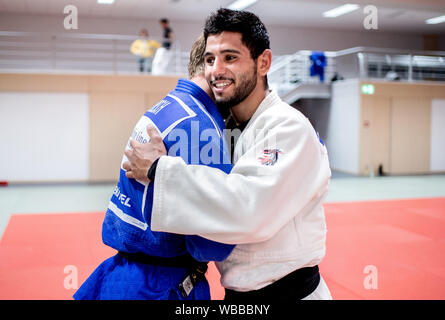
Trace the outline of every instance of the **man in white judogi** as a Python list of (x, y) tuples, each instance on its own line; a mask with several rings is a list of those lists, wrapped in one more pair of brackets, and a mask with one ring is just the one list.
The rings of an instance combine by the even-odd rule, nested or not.
[(134, 150), (126, 153), (130, 161), (124, 164), (127, 177), (154, 180), (154, 195), (151, 226), (153, 230), (183, 234), (197, 234), (212, 240), (237, 245), (226, 260), (217, 264), (221, 277), (221, 283), (226, 289), (226, 300), (259, 299), (331, 299), (330, 292), (319, 272), (318, 266), (325, 254), (326, 229), (324, 212), (322, 204), (327, 194), (331, 174), (326, 148), (306, 117), (280, 99), (276, 93), (268, 90), (267, 75), (272, 59), (267, 31), (259, 18), (249, 12), (220, 9), (207, 20), (204, 32), (207, 41), (205, 58), (207, 79), (215, 96), (216, 103), (222, 112), (229, 110), (234, 120), (242, 132), (236, 144), (233, 156), (233, 168), (229, 175), (210, 168), (185, 164), (181, 159), (167, 156), (155, 130), (147, 129), (153, 141), (145, 144), (134, 143)]

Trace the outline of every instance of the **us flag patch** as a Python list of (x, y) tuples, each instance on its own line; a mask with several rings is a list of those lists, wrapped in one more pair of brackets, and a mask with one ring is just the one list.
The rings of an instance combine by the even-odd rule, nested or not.
[(262, 156), (258, 158), (258, 159), (262, 165), (274, 165), (278, 160), (278, 156), (283, 153), (281, 149), (264, 149), (263, 154)]

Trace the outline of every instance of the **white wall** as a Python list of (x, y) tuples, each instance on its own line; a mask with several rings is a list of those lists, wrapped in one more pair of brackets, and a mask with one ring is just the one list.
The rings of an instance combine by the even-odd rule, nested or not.
[(328, 151), (331, 168), (337, 170), (354, 174), (359, 174), (359, 168), (360, 116), (360, 105), (359, 80), (345, 80), (347, 81), (334, 82), (332, 86), (330, 115), (329, 116), (327, 132), (326, 145)]
[[(353, 31), (331, 30), (311, 28), (296, 28), (283, 26), (267, 25), (271, 39), (271, 46), (274, 53), (278, 55), (293, 53), (301, 49), (333, 51), (359, 46), (368, 46), (423, 50), (423, 39), (421, 35), (398, 34), (385, 33), (381, 30), (363, 31)], [(142, 26), (148, 28), (151, 36), (160, 38), (162, 33), (158, 20), (148, 19), (118, 19), (92, 18), (79, 16), (78, 25), (79, 29), (67, 31), (63, 26), (64, 15), (56, 16), (13, 14), (0, 13), (0, 31), (7, 31), (64, 32), (77, 33), (115, 34), (136, 35)], [(171, 26), (184, 51), (188, 51), (194, 41), (202, 29), (205, 17), (201, 23), (182, 21), (171, 21)]]
[(335, 51), (361, 46), (402, 49), (423, 50), (423, 37), (420, 35), (398, 34), (386, 33), (378, 31), (352, 31), (332, 30), (309, 28), (294, 28), (275, 26), (270, 26), (268, 29), (270, 34), (271, 46), (275, 54), (286, 54), (295, 52), (299, 50), (330, 51)]
[(430, 168), (431, 171), (445, 171), (445, 99), (433, 99), (431, 106), (431, 145)]
[(24, 181), (28, 182), (37, 181), (86, 181), (89, 177), (89, 110), (87, 94), (47, 93), (29, 93), (1, 92), (0, 97), (0, 181)]

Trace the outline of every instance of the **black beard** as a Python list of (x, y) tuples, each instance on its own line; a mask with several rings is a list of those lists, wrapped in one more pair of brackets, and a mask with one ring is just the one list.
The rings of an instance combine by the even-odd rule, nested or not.
[(230, 114), (230, 110), (232, 107), (237, 105), (246, 99), (251, 93), (257, 85), (257, 78), (256, 67), (253, 76), (250, 78), (244, 75), (241, 76), (239, 80), (239, 84), (235, 90), (233, 96), (232, 96), (225, 100), (218, 100), (216, 97), (216, 105), (223, 118), (223, 119), (227, 119)]
[(223, 119), (227, 119), (230, 115), (231, 114), (230, 109), (231, 105), (230, 105), (224, 101), (220, 101), (222, 102), (216, 102), (216, 105), (220, 113), (223, 118)]

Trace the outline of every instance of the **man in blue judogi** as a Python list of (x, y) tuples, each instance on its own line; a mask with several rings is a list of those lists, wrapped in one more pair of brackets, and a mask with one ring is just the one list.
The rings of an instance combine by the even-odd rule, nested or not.
[[(124, 156), (122, 161), (119, 179), (109, 203), (103, 224), (102, 237), (105, 244), (117, 250), (118, 254), (106, 260), (95, 270), (74, 295), (74, 299), (128, 299), (177, 300), (210, 299), (209, 285), (204, 276), (208, 261), (222, 261), (230, 254), (234, 246), (219, 243), (196, 236), (189, 236), (160, 232), (152, 232), (150, 228), (153, 197), (153, 184), (127, 178), (122, 164), (128, 159)], [(195, 42), (190, 55), (189, 74), (190, 80), (180, 79), (175, 89), (143, 115), (135, 127), (131, 138), (141, 143), (146, 143), (149, 139), (146, 129), (148, 123), (155, 127), (163, 139), (168, 154), (182, 157), (186, 163), (206, 165), (218, 168), (226, 173), (231, 171), (230, 157), (223, 137), (224, 122), (215, 104), (207, 93), (211, 92), (203, 76), (203, 54), (206, 45), (202, 37)], [(131, 149), (130, 139), (126, 149)]]

